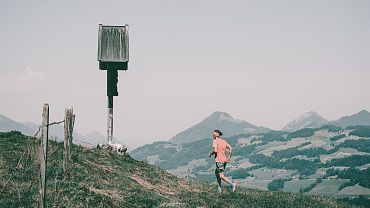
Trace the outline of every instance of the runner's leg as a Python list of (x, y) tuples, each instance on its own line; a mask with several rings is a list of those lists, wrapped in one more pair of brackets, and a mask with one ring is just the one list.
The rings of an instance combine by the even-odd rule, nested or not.
[(220, 173), (217, 167), (216, 168), (215, 173), (217, 180), (218, 183), (220, 188), (221, 188), (221, 182)]
[(228, 178), (224, 176), (224, 172), (220, 172), (220, 174), (219, 175), (222, 180), (231, 185), (233, 185), (233, 184)]

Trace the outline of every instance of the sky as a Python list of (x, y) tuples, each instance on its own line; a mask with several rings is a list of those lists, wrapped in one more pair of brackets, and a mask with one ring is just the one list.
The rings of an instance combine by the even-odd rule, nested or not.
[(17, 121), (40, 123), (43, 103), (50, 103), (50, 121), (62, 121), (65, 107), (73, 107), (76, 115), (75, 130), (82, 134), (97, 131), (105, 134), (107, 121), (106, 72), (98, 69), (97, 54), (97, 39), (98, 25), (129, 25), (130, 43), (130, 60), (128, 71), (119, 71), (118, 96), (114, 98), (114, 135), (119, 141), (132, 147), (167, 139), (199, 122), (215, 111), (224, 111), (235, 117), (259, 126), (280, 129), (293, 119), (308, 111), (316, 111), (329, 121), (364, 110), (370, 110), (370, 97), (368, 91), (370, 84), (370, 1), (315, 0), (267, 1), (262, 0), (228, 1), (98, 1), (0, 1), (0, 100), (0, 113)]

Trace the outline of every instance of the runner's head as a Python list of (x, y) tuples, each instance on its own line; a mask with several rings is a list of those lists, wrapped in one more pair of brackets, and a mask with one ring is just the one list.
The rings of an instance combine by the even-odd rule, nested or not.
[(213, 133), (213, 138), (216, 139), (214, 138), (219, 138), (223, 135), (221, 131), (219, 130), (215, 130)]

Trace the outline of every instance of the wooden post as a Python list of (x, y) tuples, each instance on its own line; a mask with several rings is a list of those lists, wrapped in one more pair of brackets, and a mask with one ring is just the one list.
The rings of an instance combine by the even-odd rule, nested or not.
[(64, 126), (64, 143), (63, 160), (63, 172), (65, 173), (67, 170), (68, 165), (68, 161), (69, 155), (68, 157), (69, 150), (68, 152), (69, 144), (69, 113), (68, 108), (65, 109)]
[(49, 115), (49, 105), (44, 103), (43, 110), (42, 118), (41, 135), (40, 158), (40, 182), (39, 197), (40, 201), (39, 205), (41, 208), (46, 207), (46, 181), (47, 161), (48, 141), (48, 135)]
[(71, 108), (70, 111), (70, 126), (69, 131), (70, 129), (69, 134), (69, 155), (68, 153), (69, 157), (69, 161), (71, 161), (72, 150), (73, 144), (72, 146), (73, 142), (73, 132), (75, 120), (75, 115), (73, 113), (73, 108)]
[(73, 109), (70, 109), (66, 108), (65, 110), (64, 129), (65, 136), (64, 141), (64, 145), (63, 170), (65, 173), (68, 169), (71, 159), (71, 153), (73, 137), (73, 131), (75, 119), (75, 115), (73, 115)]

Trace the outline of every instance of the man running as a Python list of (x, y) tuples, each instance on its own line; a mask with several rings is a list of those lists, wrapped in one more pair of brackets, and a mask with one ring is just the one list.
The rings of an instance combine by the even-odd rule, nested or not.
[[(215, 173), (219, 187), (218, 185), (218, 192), (220, 193), (222, 192), (221, 181), (222, 180), (232, 186), (232, 191), (235, 192), (236, 190), (236, 183), (234, 183), (224, 176), (224, 172), (228, 161), (229, 163), (232, 155), (232, 149), (230, 145), (223, 139), (220, 137), (224, 134), (219, 130), (215, 130), (213, 133), (213, 151), (209, 153), (208, 157), (210, 157), (214, 154), (215, 154), (215, 158), (216, 168)], [(229, 155), (227, 158), (226, 155), (226, 149), (229, 149)]]

